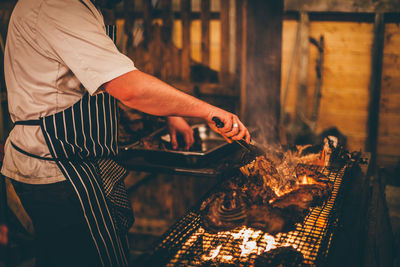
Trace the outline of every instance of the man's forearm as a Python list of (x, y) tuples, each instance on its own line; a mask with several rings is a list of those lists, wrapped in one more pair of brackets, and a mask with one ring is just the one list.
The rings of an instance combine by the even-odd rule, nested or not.
[[(130, 107), (146, 113), (158, 116), (171, 116), (194, 117), (201, 118), (207, 121), (208, 125), (215, 131), (227, 138), (234, 140), (238, 140), (245, 138), (246, 142), (250, 142), (250, 135), (247, 129), (236, 115), (221, 109), (182, 92), (172, 87), (158, 79), (150, 75), (144, 73), (138, 70), (135, 70), (120, 76), (104, 84), (102, 88), (111, 95), (118, 99), (124, 104)], [(215, 123), (211, 118), (218, 117), (222, 122), (224, 126), (221, 128), (216, 127)]]
[(208, 111), (211, 106), (209, 104), (182, 92), (172, 87), (158, 79), (150, 75), (144, 73), (138, 70), (135, 70), (114, 79), (104, 85), (104, 89), (113, 96), (120, 100), (124, 104), (135, 109), (157, 116), (177, 116), (198, 117), (206, 119), (209, 116)]

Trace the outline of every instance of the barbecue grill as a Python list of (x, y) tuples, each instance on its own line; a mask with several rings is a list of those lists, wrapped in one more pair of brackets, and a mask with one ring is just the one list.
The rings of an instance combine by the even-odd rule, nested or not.
[(290, 247), (300, 252), (303, 256), (302, 266), (322, 266), (327, 259), (328, 254), (339, 219), (339, 215), (343, 199), (343, 186), (350, 171), (358, 161), (353, 159), (340, 166), (329, 166), (325, 167), (306, 165), (309, 169), (317, 170), (325, 174), (333, 185), (332, 195), (322, 206), (311, 208), (302, 223), (296, 224), (296, 229), (286, 233), (280, 233), (274, 236), (264, 232), (243, 226), (232, 230), (215, 233), (208, 233), (202, 226), (202, 219), (197, 207), (192, 209), (169, 229), (153, 247), (151, 251), (139, 261), (150, 266), (213, 266), (226, 265), (253, 266), (257, 258), (273, 249), (283, 247)]

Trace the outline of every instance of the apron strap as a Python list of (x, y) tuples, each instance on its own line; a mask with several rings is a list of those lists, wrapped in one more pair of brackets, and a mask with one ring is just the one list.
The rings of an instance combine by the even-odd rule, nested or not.
[(49, 161), (56, 161), (59, 159), (54, 158), (44, 157), (38, 156), (34, 154), (28, 152), (22, 149), (16, 145), (11, 141), (10, 144), (11, 142), (12, 147), (18, 151), (19, 152), (28, 156), (38, 159)]
[(35, 125), (39, 126), (41, 125), (41, 121), (39, 120), (25, 120), (23, 121), (18, 121), (14, 122), (14, 125), (26, 125), (31, 126)]

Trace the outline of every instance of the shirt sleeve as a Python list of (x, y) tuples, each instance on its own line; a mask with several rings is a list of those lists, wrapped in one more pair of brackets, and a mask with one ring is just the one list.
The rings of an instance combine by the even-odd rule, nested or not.
[(136, 69), (131, 59), (119, 52), (112, 40), (106, 34), (102, 16), (97, 9), (78, 0), (45, 0), (38, 14), (37, 34), (36, 35), (38, 44), (46, 55), (58, 61), (68, 67), (80, 81), (90, 94), (93, 95), (101, 85), (119, 76)]

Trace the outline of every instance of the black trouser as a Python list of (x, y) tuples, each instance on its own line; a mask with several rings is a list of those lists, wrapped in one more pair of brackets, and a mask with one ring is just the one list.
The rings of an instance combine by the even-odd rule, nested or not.
[(37, 185), (28, 184), (17, 182), (12, 180), (15, 190), (20, 198), (23, 205), (33, 222), (37, 244), (37, 249), (36, 266), (54, 267), (61, 266), (75, 267), (80, 266), (85, 267), (100, 266), (98, 254), (93, 241), (90, 235), (88, 226), (84, 218), (81, 206), (78, 198), (71, 185), (68, 181), (51, 184)]

